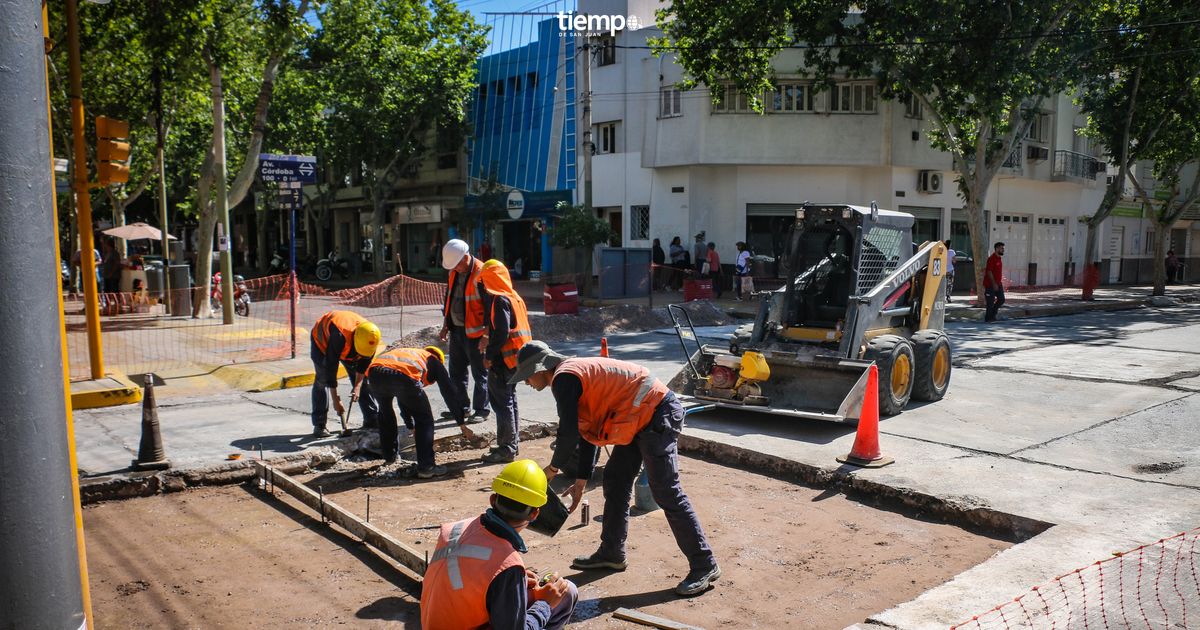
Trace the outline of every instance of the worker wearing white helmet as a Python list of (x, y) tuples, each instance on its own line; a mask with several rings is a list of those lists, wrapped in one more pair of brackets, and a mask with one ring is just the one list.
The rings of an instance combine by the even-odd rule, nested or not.
[[(467, 243), (458, 239), (451, 239), (442, 248), (442, 266), (450, 272), (443, 309), (444, 322), (438, 338), (443, 342), (449, 342), (449, 374), (462, 393), (470, 392), (469, 401), (474, 404), (462, 410), (464, 416), (471, 414), (467, 422), (474, 423), (485, 421), (489, 414), (489, 402), (487, 388), (487, 375), (478, 342), (485, 333), (483, 299), (484, 290), (481, 285), (482, 261), (470, 255)], [(473, 390), (468, 388), (468, 366), (474, 382)], [(443, 417), (455, 417), (450, 412)]]

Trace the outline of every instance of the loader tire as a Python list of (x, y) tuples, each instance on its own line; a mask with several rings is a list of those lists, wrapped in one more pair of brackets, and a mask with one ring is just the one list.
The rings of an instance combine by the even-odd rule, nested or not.
[(926, 329), (916, 332), (912, 338), (914, 349), (916, 370), (912, 398), (921, 401), (936, 401), (941, 399), (948, 389), (951, 373), (951, 348), (947, 335), (941, 330)]
[(913, 391), (915, 368), (914, 352), (912, 343), (904, 337), (893, 335), (881, 335), (869, 341), (864, 359), (874, 361), (878, 367), (879, 410), (880, 414), (889, 416), (899, 414), (908, 403)]

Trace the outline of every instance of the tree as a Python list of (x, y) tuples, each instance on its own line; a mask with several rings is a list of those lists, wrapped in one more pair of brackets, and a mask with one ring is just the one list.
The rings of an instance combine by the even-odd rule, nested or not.
[(594, 210), (585, 205), (572, 205), (565, 202), (559, 202), (555, 209), (556, 214), (553, 226), (550, 230), (551, 243), (555, 246), (574, 251), (576, 272), (583, 275), (582, 286), (585, 294), (590, 292), (592, 273), (593, 252), (596, 245), (609, 242), (615, 235), (609, 223), (596, 216)]
[[(658, 21), (666, 36), (653, 42), (658, 54), (674, 53), (690, 76), (684, 87), (700, 82), (713, 87), (728, 79), (743, 93), (756, 95), (771, 87), (778, 52), (789, 47), (803, 48), (803, 65), (798, 71), (831, 88), (835, 76), (874, 77), (884, 98), (917, 98), (934, 123), (929, 142), (953, 156), (958, 186), (968, 216), (973, 258), (984, 261), (988, 244), (982, 207), (990, 184), (1028, 130), (1045, 98), (1063, 91), (1078, 70), (1079, 62), (1093, 47), (1080, 27), (1091, 4), (1078, 0), (1031, 0), (1027, 2), (931, 2), (927, 0), (767, 0), (763, 2), (716, 0), (677, 0), (658, 13)], [(983, 264), (975, 264), (975, 284), (982, 301)]]
[[(1200, 75), (1200, 50), (1193, 45), (1200, 36), (1200, 26), (1192, 18), (1194, 8), (1174, 0), (1147, 0), (1137, 3), (1127, 3), (1099, 15), (1097, 27), (1104, 44), (1086, 60), (1078, 88), (1080, 105), (1088, 117), (1087, 133), (1103, 145), (1110, 162), (1117, 166), (1117, 174), (1107, 185), (1105, 194), (1094, 213), (1088, 218), (1083, 297), (1088, 300), (1099, 279), (1097, 230), (1120, 202), (1127, 180), (1134, 184), (1148, 209), (1152, 205), (1135, 174), (1135, 166), (1140, 160), (1155, 159), (1155, 174), (1170, 190), (1178, 209), (1166, 203), (1152, 212), (1156, 228), (1156, 258), (1162, 259), (1161, 239), (1186, 207), (1186, 196), (1179, 188), (1179, 169), (1190, 159), (1195, 159), (1197, 95), (1197, 79)], [(1155, 295), (1163, 294), (1162, 260), (1155, 263)]]
[[(426, 157), (428, 144), (437, 126), (463, 126), (465, 104), (475, 85), (476, 61), (486, 46), (485, 31), (468, 12), (459, 10), (451, 0), (329, 0), (318, 13), (321, 27), (313, 47), (312, 62), (321, 70), (324, 93), (330, 98), (327, 136), (338, 140), (329, 146), (330, 158), (357, 174), (373, 207), (374, 243), (382, 244), (387, 196), (397, 180), (416, 169)], [(383, 265), (375, 264), (376, 277), (382, 277)]]
[[(1154, 160), (1151, 172), (1156, 183), (1155, 191), (1147, 188), (1139, 178), (1131, 177), (1137, 193), (1154, 225), (1154, 284), (1153, 295), (1165, 295), (1165, 265), (1166, 240), (1171, 228), (1200, 198), (1200, 122), (1194, 113), (1200, 110), (1200, 79), (1193, 77), (1189, 83), (1178, 87), (1188, 94), (1180, 111), (1172, 113), (1160, 132), (1160, 140), (1146, 156)], [(1190, 178), (1185, 178), (1184, 173), (1189, 167), (1192, 171)]]

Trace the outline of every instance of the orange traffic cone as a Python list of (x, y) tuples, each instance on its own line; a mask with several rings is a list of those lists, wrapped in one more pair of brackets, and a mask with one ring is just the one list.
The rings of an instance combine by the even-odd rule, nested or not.
[(893, 458), (882, 457), (879, 442), (879, 431), (878, 427), (879, 417), (878, 394), (879, 389), (878, 368), (873, 362), (869, 368), (864, 397), (855, 439), (851, 452), (847, 455), (836, 458), (840, 462), (862, 467), (881, 467), (894, 462)]
[(608, 345), (606, 337), (601, 337), (600, 357), (609, 357)]

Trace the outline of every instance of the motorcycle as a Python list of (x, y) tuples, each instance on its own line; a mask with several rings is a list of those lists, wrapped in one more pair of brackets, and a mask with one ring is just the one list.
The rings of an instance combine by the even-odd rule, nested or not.
[(316, 268), (316, 275), (317, 279), (324, 282), (332, 278), (335, 271), (339, 273), (343, 279), (348, 278), (350, 274), (350, 263), (348, 259), (340, 257), (335, 250), (329, 256), (318, 261)]
[(276, 249), (269, 264), (270, 271), (274, 274), (284, 273), (288, 271), (289, 265), (289, 253), (287, 249), (281, 247)]
[[(246, 285), (244, 277), (240, 275), (234, 275), (233, 300), (235, 314), (245, 317), (249, 316), (251, 300), (250, 293)], [(221, 274), (219, 272), (213, 275), (211, 300), (213, 313), (222, 308)]]

